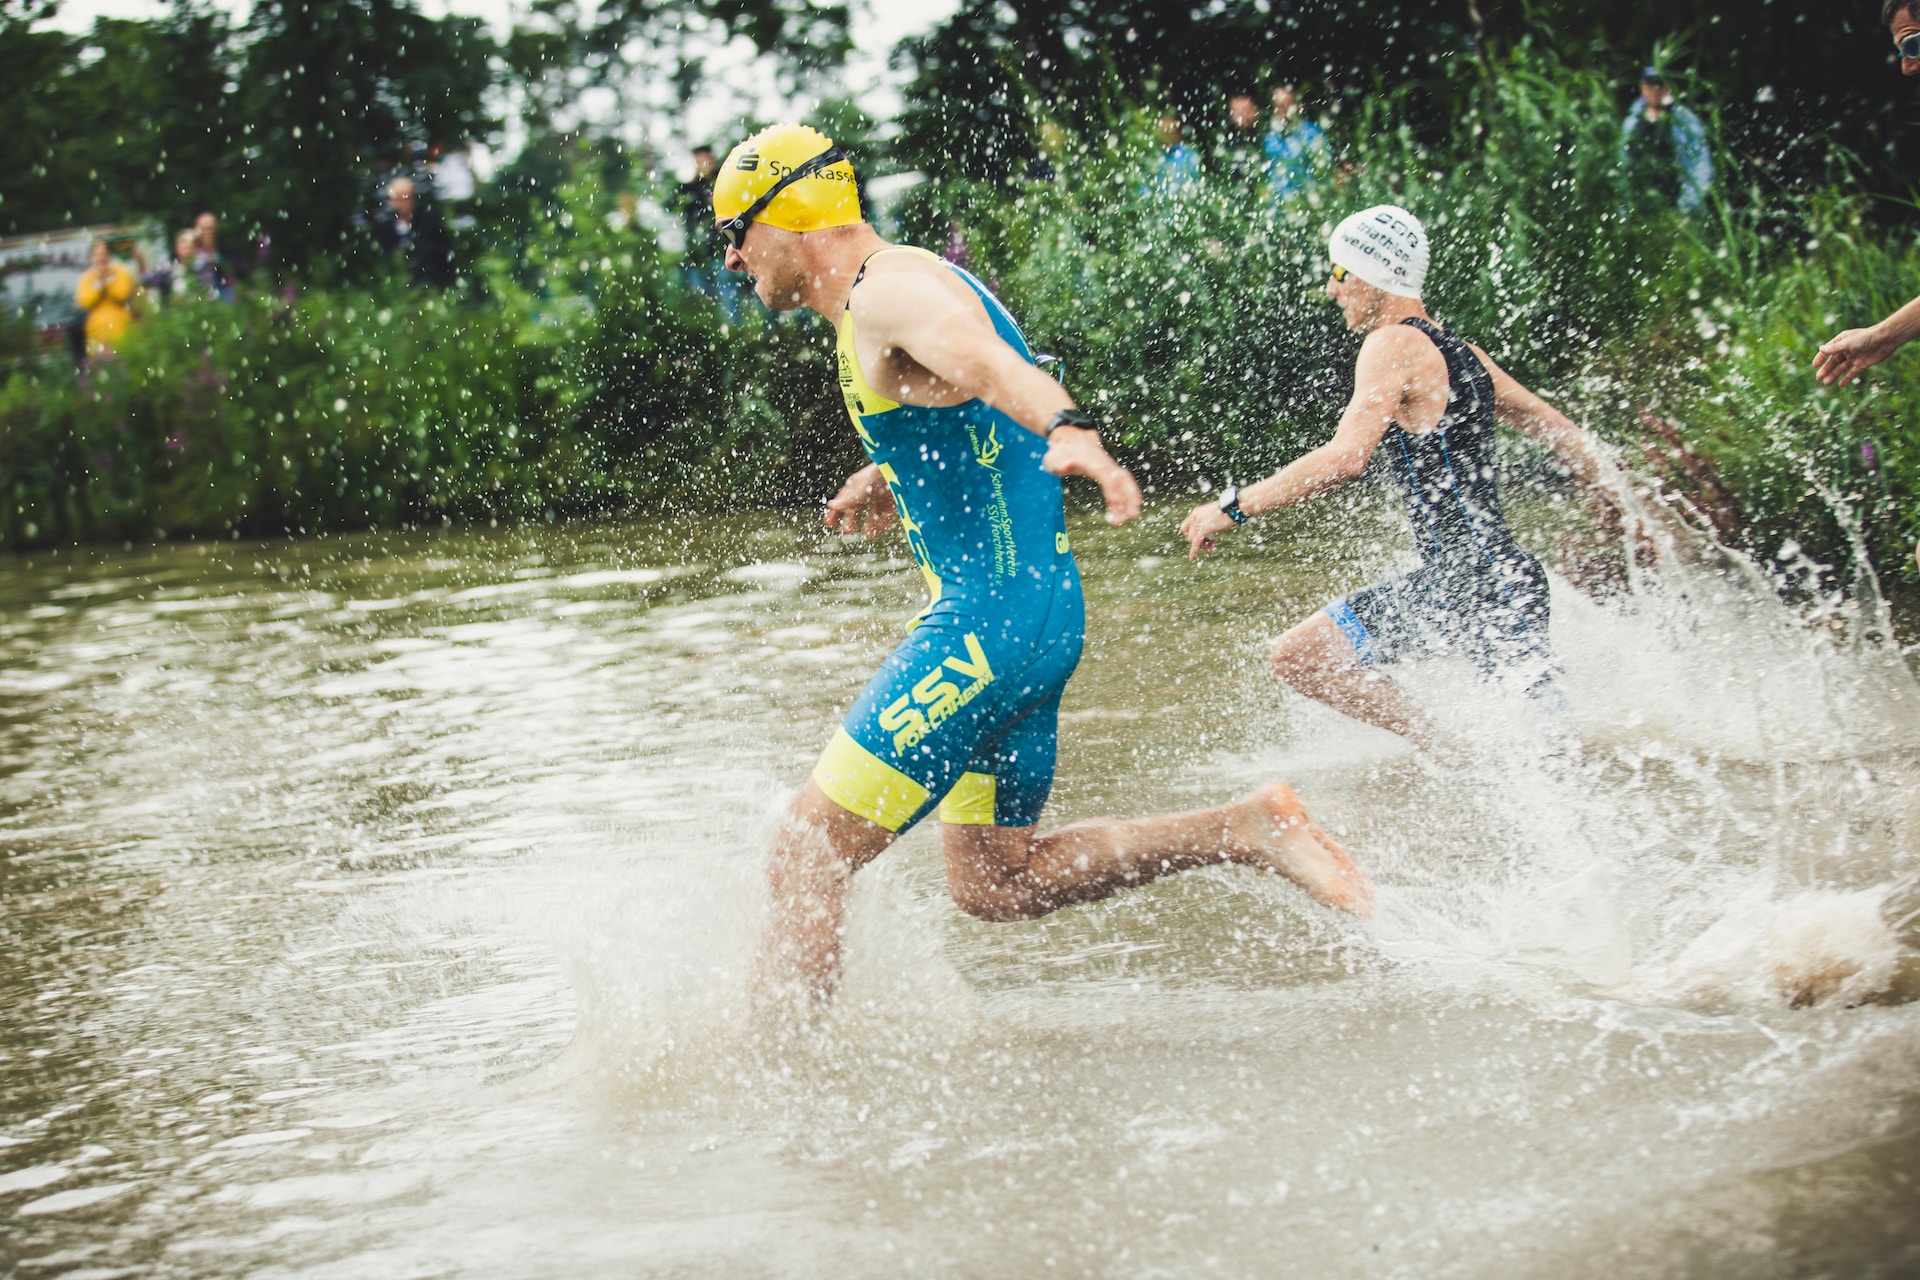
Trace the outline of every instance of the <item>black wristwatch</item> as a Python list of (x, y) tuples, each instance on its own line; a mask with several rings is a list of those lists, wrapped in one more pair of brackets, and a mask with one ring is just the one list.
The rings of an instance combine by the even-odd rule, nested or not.
[(1250, 517), (1241, 509), (1239, 502), (1239, 491), (1237, 485), (1230, 484), (1221, 494), (1218, 501), (1219, 510), (1226, 515), (1237, 525), (1245, 524)]
[(1049, 419), (1043, 430), (1043, 435), (1049, 438), (1058, 427), (1067, 426), (1098, 432), (1096, 420), (1090, 415), (1074, 408), (1067, 408), (1058, 411)]

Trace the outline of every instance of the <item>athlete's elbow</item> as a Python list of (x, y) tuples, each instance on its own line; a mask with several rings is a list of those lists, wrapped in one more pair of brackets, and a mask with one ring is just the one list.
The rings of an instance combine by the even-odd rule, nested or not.
[(1367, 466), (1368, 459), (1366, 455), (1354, 452), (1337, 455), (1328, 471), (1328, 484), (1329, 488), (1356, 480), (1364, 474)]

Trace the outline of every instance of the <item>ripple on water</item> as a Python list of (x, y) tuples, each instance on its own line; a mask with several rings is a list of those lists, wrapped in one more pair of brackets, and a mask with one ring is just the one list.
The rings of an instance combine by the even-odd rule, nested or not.
[(10, 1022), (0, 1038), (0, 1146), (23, 1165), (0, 1176), (7, 1257), (228, 1274), (908, 1274), (1271, 1274), (1276, 1257), (1313, 1276), (1576, 1274), (1595, 1257), (1688, 1258), (1732, 1274), (1753, 1257), (1726, 1221), (1746, 1221), (1787, 1273), (1804, 1258), (1856, 1273), (1915, 1249), (1907, 1169), (1920, 1174), (1920, 1021), (1893, 997), (1910, 943), (1887, 905), (1920, 854), (1920, 735), (1893, 710), (1860, 710), (1887, 670), (1702, 589), (1603, 605), (1553, 599), (1582, 754), (1548, 758), (1530, 708), (1442, 665), (1413, 683), (1473, 736), (1477, 768), (1450, 773), (1275, 687), (1263, 637), (1352, 583), (1308, 562), (1285, 525), (1194, 570), (1159, 530), (1074, 528), (1091, 593), (1093, 645), (1069, 696), (1051, 821), (1210, 803), (1282, 775), (1381, 881), (1381, 918), (1364, 929), (1308, 905), (1276, 878), (1216, 869), (1025, 924), (986, 925), (953, 910), (935, 832), (914, 833), (858, 878), (843, 1000), (810, 1039), (758, 1042), (744, 1019), (765, 841), (774, 815), (913, 608), (920, 577), (909, 561), (742, 516), (760, 562), (741, 566), (738, 540), (659, 525), (596, 532), (435, 535), (113, 555), (25, 590), (0, 667), (5, 712)]

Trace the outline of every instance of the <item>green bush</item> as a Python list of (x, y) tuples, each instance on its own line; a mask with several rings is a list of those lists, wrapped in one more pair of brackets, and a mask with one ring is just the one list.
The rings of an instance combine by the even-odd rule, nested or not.
[(1681, 244), (1685, 289), (1667, 319), (1636, 334), (1639, 349), (1663, 352), (1661, 379), (1635, 378), (1644, 401), (1688, 426), (1691, 445), (1713, 461), (1750, 520), (1752, 548), (1771, 557), (1790, 541), (1827, 563), (1843, 563), (1857, 535), (1878, 567), (1912, 581), (1914, 539), (1920, 536), (1920, 362), (1908, 351), (1847, 387), (1822, 387), (1812, 374), (1816, 347), (1842, 329), (1873, 323), (1913, 297), (1920, 279), (1920, 246), (1909, 232), (1890, 236), (1864, 224), (1865, 201), (1830, 192), (1785, 206), (1792, 212), (1782, 232), (1761, 229), (1754, 220), (1731, 217)]
[(769, 324), (751, 299), (731, 327), (710, 299), (681, 287), (674, 262), (644, 235), (613, 229), (600, 192), (577, 185), (529, 239), (522, 259), (481, 264), (485, 287), (470, 296), (390, 283), (373, 289), (307, 290), (290, 299), (260, 292), (230, 305), (187, 301), (139, 323), (117, 357), (76, 373), (56, 363), (12, 372), (0, 394), (0, 534), (10, 546), (112, 537), (298, 533), (462, 520), (611, 516), (672, 502), (781, 504), (820, 496), (856, 461), (829, 369), (824, 327), (804, 321)]
[[(1061, 356), (1069, 389), (1111, 421), (1116, 445), (1160, 495), (1261, 475), (1328, 435), (1350, 391), (1353, 340), (1324, 296), (1326, 234), (1341, 215), (1387, 199), (1425, 219), (1436, 244), (1427, 297), (1436, 315), (1487, 347), (1507, 369), (1636, 457), (1643, 442), (1642, 406), (1664, 417), (1717, 471), (1744, 514), (1750, 548), (1773, 556), (1788, 539), (1831, 565), (1845, 562), (1857, 526), (1878, 563), (1911, 577), (1909, 550), (1920, 525), (1920, 358), (1900, 357), (1852, 389), (1818, 388), (1808, 368), (1814, 348), (1839, 328), (1873, 321), (1909, 297), (1920, 279), (1920, 244), (1877, 234), (1839, 174), (1829, 190), (1796, 197), (1762, 188), (1758, 171), (1717, 145), (1718, 190), (1698, 220), (1637, 200), (1620, 181), (1616, 96), (1601, 74), (1526, 45), (1498, 64), (1458, 61), (1455, 100), (1471, 104), (1434, 145), (1407, 128), (1414, 100), (1387, 92), (1343, 105), (1334, 122), (1337, 164), (1314, 189), (1281, 209), (1216, 163), (1206, 181), (1166, 194), (1147, 181), (1157, 154), (1144, 110), (1064, 149), (1052, 179), (1009, 186), (941, 180), (914, 191), (905, 208), (911, 238), (938, 248), (951, 221), (963, 226), (979, 273), (1010, 302), (1036, 348)], [(120, 358), (81, 376), (49, 365), (12, 373), (0, 391), (0, 533), (8, 544), (153, 534), (278, 533), (454, 520), (522, 519), (816, 502), (860, 459), (833, 385), (829, 329), (808, 314), (773, 320), (751, 299), (731, 326), (648, 235), (617, 227), (594, 165), (576, 156), (571, 180), (514, 244), (477, 264), (470, 294), (444, 295), (397, 285), (173, 307), (141, 324)]]
[[(981, 273), (1003, 288), (1036, 345), (1064, 355), (1072, 391), (1105, 409), (1134, 462), (1179, 488), (1259, 476), (1328, 436), (1350, 392), (1354, 340), (1325, 296), (1327, 233), (1347, 213), (1386, 200), (1406, 206), (1426, 222), (1436, 248), (1426, 296), (1435, 315), (1485, 347), (1508, 370), (1637, 459), (1647, 434), (1639, 410), (1660, 413), (1715, 467), (1745, 514), (1751, 549), (1771, 555), (1787, 537), (1831, 565), (1849, 558), (1848, 523), (1861, 516), (1877, 563), (1909, 575), (1920, 486), (1920, 362), (1909, 357), (1876, 372), (1873, 391), (1818, 389), (1809, 372), (1813, 349), (1841, 326), (1870, 322), (1913, 294), (1920, 272), (1914, 245), (1880, 241), (1837, 179), (1831, 190), (1797, 200), (1759, 187), (1757, 173), (1716, 143), (1717, 193), (1697, 220), (1629, 191), (1621, 177), (1617, 99), (1606, 77), (1524, 44), (1499, 65), (1460, 62), (1458, 100), (1470, 103), (1440, 145), (1422, 144), (1406, 123), (1414, 109), (1408, 94), (1383, 94), (1349, 104), (1335, 124), (1337, 171), (1278, 212), (1216, 165), (1204, 181), (1167, 196), (1146, 182), (1158, 154), (1145, 115), (1072, 147), (1055, 179), (1001, 193), (980, 183), (941, 183), (920, 194), (913, 221), (935, 232), (949, 215), (965, 225)], [(1878, 470), (1862, 471), (1861, 440), (1873, 439)], [(1509, 441), (1529, 466), (1538, 451)]]

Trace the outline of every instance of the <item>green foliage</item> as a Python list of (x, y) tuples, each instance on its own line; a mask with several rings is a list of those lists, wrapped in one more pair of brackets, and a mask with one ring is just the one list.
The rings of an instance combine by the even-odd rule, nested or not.
[(0, 135), (0, 233), (155, 216), (183, 226), (206, 202), (234, 191), (238, 143), (223, 87), (233, 74), (229, 26), (221, 16), (183, 7), (151, 23), (102, 19), (88, 37), (31, 28), (23, 21), (0, 20), (0, 115), (9, 125)]
[[(686, 497), (764, 504), (814, 497), (837, 483), (858, 458), (832, 372), (831, 332), (808, 312), (773, 321), (756, 300), (743, 296), (738, 322), (729, 325), (711, 299), (688, 288), (675, 258), (637, 228), (621, 226), (592, 156), (584, 151), (573, 162), (574, 179), (559, 188), (555, 205), (540, 215), (520, 256), (493, 255), (480, 264), (494, 297), (512, 309), (537, 317), (554, 353), (554, 412), (591, 442), (584, 455), (631, 500), (655, 502)], [(652, 193), (664, 203), (670, 194), (664, 186)]]
[(672, 504), (777, 504), (821, 499), (858, 461), (834, 384), (826, 328), (805, 321), (770, 324), (752, 300), (731, 327), (711, 300), (682, 287), (671, 259), (640, 233), (616, 227), (598, 184), (579, 180), (561, 187), (558, 210), (534, 229), (526, 247), (530, 284), (497, 258), (481, 264), (492, 291), (480, 301), (392, 282), (370, 289), (307, 292), (293, 301), (255, 293), (232, 305), (188, 300), (140, 322), (118, 356), (81, 374), (46, 364), (12, 373), (0, 391), (0, 542), (13, 546), (103, 538), (333, 531), (438, 521), (610, 516)]
[(745, 37), (760, 55), (776, 55), (787, 75), (823, 70), (841, 62), (851, 47), (848, 4), (826, 0), (610, 0), (595, 11), (594, 35), (599, 46), (611, 49), (638, 38), (658, 39), (689, 24), (689, 20), (714, 22), (726, 38)]
[(1124, 440), (1145, 462), (1217, 477), (1225, 466), (1249, 476), (1326, 433), (1350, 383), (1351, 340), (1324, 294), (1327, 234), (1338, 217), (1374, 202), (1400, 202), (1425, 220), (1437, 246), (1428, 294), (1441, 315), (1497, 352), (1524, 378), (1560, 379), (1581, 372), (1604, 343), (1630, 332), (1662, 298), (1664, 262), (1680, 226), (1668, 210), (1635, 207), (1619, 181), (1618, 132), (1603, 79), (1521, 48), (1490, 75), (1462, 66), (1464, 110), (1442, 145), (1427, 145), (1404, 123), (1411, 91), (1378, 95), (1354, 119), (1340, 173), (1276, 210), (1259, 178), (1236, 180), (1218, 163), (1203, 182), (1167, 195), (1148, 180), (1159, 151), (1143, 118), (1066, 150), (1056, 178), (999, 198), (988, 184), (949, 181), (919, 194), (923, 234), (951, 209), (988, 273), (1007, 285), (1034, 340), (1066, 356), (1074, 390), (1118, 416)]
[(1679, 241), (1672, 278), (1680, 295), (1662, 320), (1645, 326), (1621, 357), (1655, 355), (1653, 368), (1630, 369), (1622, 378), (1644, 402), (1685, 425), (1690, 445), (1713, 461), (1752, 522), (1751, 547), (1771, 557), (1791, 542), (1827, 564), (1846, 561), (1852, 536), (1861, 536), (1878, 566), (1911, 580), (1913, 544), (1920, 533), (1920, 360), (1905, 352), (1848, 387), (1822, 387), (1813, 376), (1812, 357), (1818, 345), (1842, 329), (1871, 324), (1909, 300), (1920, 277), (1920, 243), (1908, 232), (1889, 233), (1864, 221), (1865, 200), (1830, 192), (1788, 205), (1787, 233), (1730, 216)]
[(279, 259), (303, 264), (320, 255), (349, 256), (363, 245), (352, 221), (369, 200), (375, 175), (415, 144), (460, 142), (493, 128), (483, 103), (495, 83), (493, 42), (475, 18), (426, 19), (408, 0), (261, 0), (243, 31), (216, 14), (184, 3), (151, 23), (101, 19), (85, 37), (34, 29), (28, 18), (0, 9), (0, 115), (10, 126), (0, 136), (0, 232), (11, 233), (152, 215), (182, 227), (202, 208), (220, 212), (236, 241), (259, 229), (270, 235)]
[(181, 533), (316, 531), (383, 526), (455, 512), (473, 517), (526, 514), (544, 456), (556, 446), (533, 409), (543, 354), (527, 348), (504, 310), (462, 313), (440, 293), (392, 289), (348, 295), (311, 294), (292, 304), (257, 295), (235, 304), (182, 303), (137, 326), (118, 360), (101, 361), (79, 376), (63, 369), (14, 374), (4, 404), (5, 476), (13, 488), (4, 518), (10, 541)]
[(351, 224), (370, 198), (373, 174), (406, 160), (409, 147), (432, 142), (456, 144), (491, 128), (483, 103), (495, 80), (490, 62), (496, 47), (478, 18), (426, 19), (408, 0), (259, 0), (249, 23), (244, 77), (236, 92), (252, 165), (243, 205), (284, 256), (300, 262), (319, 254), (349, 254), (365, 248), (365, 237)]
[[(1641, 406), (1667, 417), (1713, 463), (1747, 516), (1752, 547), (1771, 555), (1787, 537), (1829, 564), (1848, 560), (1847, 506), (1860, 507), (1877, 562), (1907, 574), (1920, 478), (1920, 370), (1911, 359), (1876, 372), (1876, 391), (1818, 389), (1808, 369), (1814, 347), (1842, 326), (1870, 322), (1911, 296), (1920, 258), (1907, 237), (1873, 230), (1858, 198), (1712, 200), (1710, 214), (1693, 223), (1623, 185), (1617, 125), (1605, 77), (1524, 42), (1496, 61), (1455, 67), (1460, 115), (1436, 142), (1409, 126), (1417, 89), (1377, 94), (1339, 128), (1339, 172), (1279, 210), (1217, 163), (1202, 183), (1162, 195), (1147, 181), (1159, 152), (1142, 117), (1064, 148), (1055, 180), (1007, 186), (956, 179), (927, 185), (907, 209), (913, 232), (937, 246), (951, 217), (963, 226), (979, 272), (1004, 288), (1036, 346), (1063, 355), (1073, 394), (1104, 409), (1123, 449), (1166, 490), (1258, 476), (1328, 437), (1350, 390), (1355, 341), (1324, 294), (1327, 232), (1345, 214), (1382, 200), (1402, 204), (1426, 221), (1436, 248), (1426, 296), (1435, 315), (1485, 347), (1507, 369), (1636, 457), (1642, 448)], [(1725, 186), (1760, 189), (1764, 174), (1717, 147)], [(1862, 469), (1861, 440), (1873, 440), (1877, 471)]]
[(1364, 104), (1352, 129), (1351, 175), (1339, 191), (1335, 216), (1381, 201), (1399, 202), (1424, 220), (1435, 244), (1429, 291), (1441, 313), (1525, 377), (1554, 380), (1581, 371), (1600, 346), (1633, 330), (1669, 302), (1663, 278), (1685, 224), (1657, 199), (1628, 190), (1622, 176), (1619, 121), (1611, 110), (1611, 89), (1601, 73), (1567, 65), (1549, 52), (1524, 43), (1491, 67), (1460, 64), (1451, 69), (1462, 110), (1440, 142), (1424, 143), (1404, 124), (1415, 90), (1379, 95)]
[[(1835, 147), (1862, 158), (1870, 190), (1899, 195), (1912, 183), (1911, 107), (1875, 4), (1866, 0), (1824, 6), (1739, 0), (1215, 0), (1205, 5), (1170, 5), (1141, 0), (963, 0), (949, 18), (900, 50), (914, 72), (900, 121), (899, 151), (907, 168), (998, 181), (1022, 173), (1036, 153), (1036, 123), (1044, 117), (1085, 136), (1110, 126), (1115, 84), (1132, 103), (1181, 112), (1191, 136), (1210, 144), (1225, 126), (1225, 96), (1238, 88), (1261, 98), (1277, 81), (1305, 86), (1310, 102), (1348, 112), (1383, 91), (1402, 95), (1397, 121), (1427, 145), (1442, 145), (1475, 92), (1461, 65), (1496, 65), (1528, 40), (1549, 45), (1603, 79), (1616, 122), (1633, 98), (1641, 65), (1680, 50), (1667, 69), (1683, 100), (1699, 109), (1711, 98), (1728, 105), (1723, 143), (1786, 182), (1825, 180)], [(1881, 216), (1911, 217), (1890, 205)]]

